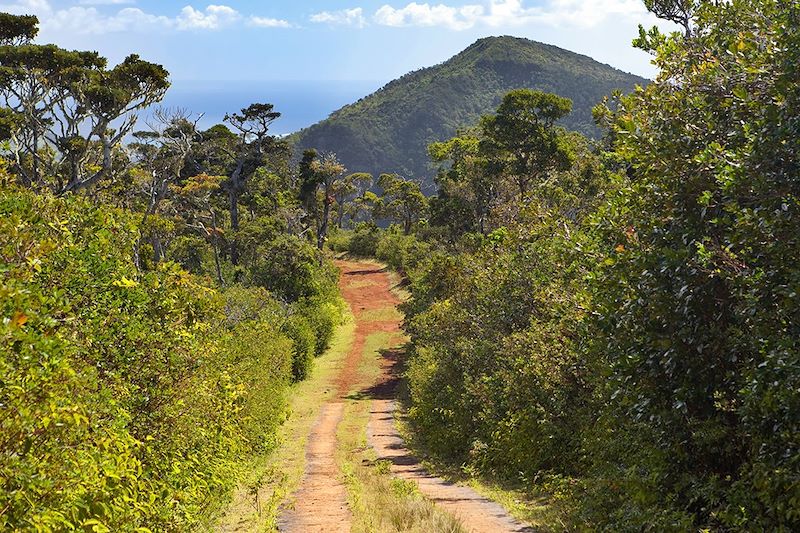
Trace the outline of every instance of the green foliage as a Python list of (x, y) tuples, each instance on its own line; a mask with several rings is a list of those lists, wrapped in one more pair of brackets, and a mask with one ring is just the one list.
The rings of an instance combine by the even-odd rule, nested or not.
[(136, 112), (160, 101), (169, 87), (168, 72), (161, 66), (143, 60), (133, 53), (113, 68), (107, 68), (107, 61), (96, 52), (64, 50), (54, 45), (39, 45), (32, 42), (38, 31), (36, 17), (4, 14), (0, 18), (0, 97), (5, 107), (2, 128), (3, 137), (10, 140), (8, 147), (14, 163), (12, 170), (19, 183), (29, 187), (46, 188), (59, 194), (85, 189), (109, 178), (114, 166), (114, 151), (131, 131), (136, 121)]
[(394, 269), (401, 272), (414, 268), (429, 256), (430, 246), (426, 243), (419, 240), (412, 235), (399, 232), (396, 227), (392, 227), (389, 231), (382, 233), (377, 243), (374, 255)]
[[(657, 83), (620, 101), (612, 126), (615, 154), (631, 167), (631, 182), (598, 213), (596, 221), (604, 251), (593, 285), (599, 335), (593, 351), (607, 366), (610, 378), (606, 392), (615, 401), (604, 423), (607, 431), (630, 431), (646, 426), (645, 456), (632, 460), (607, 455), (608, 468), (625, 471), (621, 500), (641, 492), (639, 521), (652, 522), (647, 509), (664, 506), (691, 512), (697, 523), (746, 530), (795, 530), (800, 523), (800, 456), (798, 308), (795, 290), (798, 280), (797, 214), (798, 123), (793, 117), (799, 94), (796, 68), (800, 40), (798, 7), (772, 0), (747, 0), (717, 5), (697, 4), (688, 37), (676, 35), (649, 41), (662, 72)], [(598, 516), (601, 521), (633, 523), (629, 516)], [(653, 2), (672, 12), (687, 3)], [(628, 465), (645, 469), (649, 473), (642, 483)]]
[(329, 234), (327, 244), (329, 249), (336, 253), (347, 252), (350, 246), (352, 234), (352, 230), (343, 230), (335, 227), (332, 232)]
[[(598, 108), (596, 115), (610, 130), (600, 154), (579, 137), (563, 136), (578, 161), (568, 170), (553, 169), (551, 176), (515, 199), (507, 194), (507, 179), (521, 173), (533, 179), (538, 169), (508, 168), (510, 151), (471, 150), (471, 133), (431, 147), (431, 155), (441, 163), (439, 196), (432, 204), (432, 224), (446, 230), (427, 258), (408, 270), (413, 298), (405, 307), (412, 348), (408, 371), (411, 402), (409, 414), (431, 452), (469, 468), (528, 483), (544, 479), (570, 502), (567, 523), (595, 531), (794, 531), (800, 527), (800, 386), (798, 290), (800, 257), (797, 236), (799, 124), (795, 117), (800, 97), (796, 65), (800, 60), (800, 12), (795, 4), (771, 0), (739, 0), (731, 2), (674, 2), (653, 0), (648, 6), (686, 31), (669, 35), (643, 30), (635, 43), (653, 54), (662, 72), (656, 82)], [(502, 167), (482, 234), (469, 233), (478, 223), (457, 226), (459, 212), (480, 214), (478, 186), (484, 171)], [(535, 132), (516, 135), (514, 123), (496, 125), (499, 134), (521, 144), (537, 141)]]
[(312, 368), (315, 355), (317, 355), (317, 333), (310, 323), (308, 319), (301, 314), (296, 313), (289, 316), (283, 327), (283, 332), (293, 341), (292, 360), (292, 373), (294, 381), (302, 381), (308, 377)]
[(565, 116), (571, 111), (572, 102), (568, 99), (552, 94), (518, 88), (505, 95), (495, 114), (481, 118), (481, 139), (478, 150), (494, 163), (489, 173), (505, 173), (511, 176), (521, 196), (525, 196), (531, 186), (539, 185), (554, 171), (565, 171), (572, 167), (574, 159), (566, 132), (560, 128), (555, 127), (555, 121)]
[(350, 238), (348, 249), (350, 253), (358, 257), (374, 257), (376, 254), (380, 233), (376, 225), (367, 223), (362, 223), (356, 227)]
[(327, 349), (337, 325), (341, 324), (342, 320), (343, 306), (341, 299), (322, 296), (318, 296), (300, 301), (297, 306), (298, 311), (303, 314), (313, 330), (316, 341), (314, 348), (315, 355), (321, 355)]
[(543, 472), (573, 474), (581, 470), (582, 431), (590, 412), (591, 384), (576, 342), (583, 316), (584, 291), (576, 258), (568, 252), (577, 243), (570, 240), (554, 213), (530, 212), (525, 219), (530, 224), (512, 228), (502, 239), (486, 238), (474, 253), (462, 252), (445, 261), (437, 255), (423, 254), (410, 278), (413, 298), (405, 307), (407, 324), (414, 348), (408, 372), (411, 401), (410, 417), (430, 451), (455, 463), (466, 463), (479, 470), (519, 481), (531, 480)]
[(452, 138), (460, 128), (473, 125), (480, 117), (496, 108), (502, 96), (513, 89), (528, 88), (557, 94), (573, 101), (575, 110), (560, 123), (568, 129), (593, 137), (599, 135), (591, 116), (592, 107), (615, 90), (632, 91), (636, 84), (645, 85), (647, 80), (614, 69), (586, 57), (549, 45), (512, 37), (490, 37), (481, 39), (445, 63), (410, 73), (390, 83), (373, 94), (339, 110), (327, 119), (293, 136), (298, 150), (310, 147), (337, 153), (347, 168), (372, 173), (393, 173), (424, 181), (423, 190), (431, 190), (433, 173), (426, 160), (426, 150), (430, 143)]
[(320, 255), (312, 246), (302, 239), (288, 235), (281, 235), (274, 240), (259, 248), (259, 253), (250, 270), (249, 282), (254, 285), (265, 287), (278, 296), (290, 302), (296, 301), (330, 291), (331, 277), (330, 271), (319, 265), (321, 261)]
[(136, 272), (131, 255), (139, 231), (126, 212), (94, 207), (81, 198), (56, 199), (10, 188), (0, 189), (0, 316), (0, 371), (0, 400), (6, 413), (1, 422), (0, 503), (2, 528), (57, 530), (89, 528), (96, 530), (186, 530), (196, 525), (219, 506), (236, 481), (241, 463), (252, 453), (263, 453), (274, 444), (275, 427), (284, 419), (283, 393), (292, 376), (292, 341), (278, 330), (286, 312), (265, 290), (231, 289), (221, 294), (170, 263), (146, 273)]
[(421, 190), (420, 184), (412, 180), (408, 180), (394, 174), (381, 174), (378, 183), (383, 191), (380, 212), (382, 216), (402, 225), (404, 233), (408, 236), (416, 223), (417, 225), (427, 212), (428, 202)]
[[(296, 341), (293, 371), (296, 380), (302, 379), (309, 373), (311, 361), (308, 355), (321, 355), (328, 346), (335, 328), (341, 321), (343, 313), (342, 303), (338, 293), (338, 270), (329, 262), (324, 260), (320, 252), (307, 242), (291, 235), (281, 235), (259, 248), (259, 255), (250, 268), (248, 279), (249, 284), (269, 289), (272, 294), (290, 304), (292, 314), (284, 327), (288, 335)], [(308, 331), (313, 333), (312, 350), (308, 349)]]

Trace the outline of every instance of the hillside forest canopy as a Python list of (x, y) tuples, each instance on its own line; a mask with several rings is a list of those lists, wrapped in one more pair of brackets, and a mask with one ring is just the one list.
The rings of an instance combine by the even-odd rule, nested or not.
[(97, 54), (38, 44), (36, 17), (0, 14), (0, 136), (3, 142), (0, 177), (0, 526), (11, 531), (186, 531), (212, 528), (253, 459), (274, 452), (295, 384), (308, 378), (348, 312), (339, 292), (335, 254), (377, 259), (402, 275), (406, 289), (403, 411), (413, 440), (429, 461), (547, 497), (557, 516), (545, 530), (618, 531), (796, 531), (800, 529), (800, 335), (800, 4), (778, 0), (644, 0), (649, 11), (678, 28), (672, 33), (642, 27), (633, 44), (651, 55), (660, 72), (654, 81), (594, 102), (595, 139), (563, 126), (576, 104), (565, 96), (521, 86), (504, 93), (492, 112), (427, 146), (436, 193), (409, 175), (348, 169), (334, 153), (293, 145), (269, 132), (280, 111), (262, 101), (226, 115), (224, 123), (201, 131), (197, 111), (159, 108), (143, 120), (169, 89), (168, 71), (133, 54), (114, 67)]

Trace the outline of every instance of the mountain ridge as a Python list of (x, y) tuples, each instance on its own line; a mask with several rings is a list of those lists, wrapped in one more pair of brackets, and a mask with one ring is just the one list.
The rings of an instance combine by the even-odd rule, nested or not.
[(290, 140), (300, 150), (307, 148), (335, 152), (350, 171), (394, 172), (432, 184), (433, 169), (427, 161), (426, 147), (430, 143), (451, 137), (460, 129), (474, 125), (479, 117), (494, 110), (505, 92), (518, 88), (529, 88), (555, 93), (573, 100), (574, 110), (561, 124), (568, 128), (594, 137), (598, 132), (591, 118), (591, 108), (614, 90), (631, 91), (637, 85), (645, 85), (649, 80), (620, 70), (586, 56), (548, 44), (512, 36), (484, 37), (444, 62), (410, 72), (388, 83), (376, 91), (335, 111), (327, 118), (290, 136)]

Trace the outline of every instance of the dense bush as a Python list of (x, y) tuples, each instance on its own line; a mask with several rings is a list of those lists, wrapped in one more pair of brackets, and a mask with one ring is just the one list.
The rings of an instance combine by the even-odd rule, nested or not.
[(440, 177), (460, 183), (444, 193), (463, 194), (466, 184), (480, 185), (459, 198), (475, 203), (487, 189), (486, 234), (457, 234), (446, 204), (434, 202), (447, 245), (413, 260), (405, 241), (389, 233), (379, 238), (378, 255), (407, 269), (413, 297), (404, 307), (412, 340), (408, 370), (411, 419), (430, 452), (458, 464), (519, 481), (568, 479), (567, 523), (596, 531), (794, 531), (800, 529), (800, 291), (800, 247), (797, 235), (800, 78), (800, 12), (795, 4), (770, 0), (686, 3), (687, 20), (675, 14), (676, 3), (653, 1), (649, 7), (685, 25), (684, 32), (667, 36), (643, 30), (637, 44), (653, 53), (662, 72), (654, 84), (598, 108), (596, 117), (610, 129), (600, 154), (583, 153), (569, 173), (554, 173), (517, 201), (506, 194), (510, 176), (490, 173), (503, 163), (477, 151), (444, 154), (452, 164)]
[(288, 317), (283, 326), (283, 332), (293, 341), (292, 358), (292, 374), (295, 381), (301, 381), (308, 377), (312, 367), (314, 358), (317, 354), (317, 333), (306, 318), (301, 313), (294, 313)]
[(313, 361), (313, 356), (322, 354), (328, 346), (336, 326), (341, 322), (343, 304), (338, 292), (338, 270), (312, 246), (297, 236), (282, 235), (262, 245), (248, 277), (249, 284), (265, 288), (288, 304), (289, 318), (283, 328), (285, 333), (295, 341), (293, 360), (293, 374), (296, 380), (303, 380), (310, 371)]
[(796, 66), (800, 60), (800, 12), (795, 4), (771, 0), (746, 0), (737, 2), (699, 5), (692, 18), (689, 38), (642, 35), (639, 45), (654, 52), (662, 72), (658, 82), (620, 101), (611, 117), (614, 156), (629, 164), (632, 180), (597, 213), (596, 233), (601, 239), (602, 259), (591, 284), (597, 329), (591, 352), (607, 370), (608, 411), (599, 427), (607, 434), (637, 434), (638, 455), (620, 454), (599, 434), (599, 476), (620, 478), (622, 491), (605, 491), (608, 505), (593, 517), (609, 527), (635, 529), (642, 524), (673, 525), (674, 514), (659, 514), (663, 508), (685, 512), (698, 525), (749, 530), (797, 530), (800, 526), (800, 315), (796, 288), (800, 280), (800, 245), (798, 238), (800, 123), (797, 119), (800, 85)]
[(351, 234), (347, 251), (351, 254), (358, 257), (374, 257), (376, 253), (380, 232), (376, 225), (373, 224), (361, 223)]
[(6, 187), (0, 191), (0, 376), (0, 401), (5, 415), (0, 420), (0, 525), (10, 529), (64, 529), (127, 530), (146, 527), (155, 530), (188, 530), (215, 510), (235, 482), (240, 464), (250, 454), (264, 451), (274, 444), (274, 430), (283, 418), (283, 393), (292, 376), (292, 341), (279, 330), (286, 311), (264, 290), (230, 289), (220, 294), (169, 262), (152, 271), (139, 273), (130, 257), (138, 234), (130, 216), (120, 211), (94, 207), (79, 198), (55, 199)]
[(352, 233), (350, 230), (344, 230), (340, 228), (332, 228), (332, 229), (328, 236), (326, 244), (330, 250), (339, 253), (349, 251), (351, 241)]
[(336, 277), (323, 266), (319, 266), (321, 259), (316, 249), (307, 242), (297, 237), (289, 235), (283, 235), (260, 246), (256, 259), (250, 270), (249, 283), (269, 290), (277, 296), (289, 302), (294, 302), (304, 298), (314, 297), (330, 291), (331, 282)]
[(411, 235), (407, 235), (401, 232), (397, 226), (393, 226), (390, 230), (382, 233), (377, 243), (374, 255), (379, 259), (385, 262), (391, 267), (397, 270), (402, 271), (407, 268), (413, 268), (426, 258), (430, 250), (430, 246)]
[(419, 263), (410, 276), (413, 299), (404, 306), (408, 316), (406, 327), (413, 339), (413, 351), (408, 372), (411, 401), (410, 418), (420, 430), (421, 439), (433, 454), (517, 481), (531, 480), (542, 471), (573, 475), (581, 468), (582, 433), (592, 392), (587, 369), (575, 345), (582, 316), (581, 277), (570, 271), (574, 266), (567, 251), (574, 243), (568, 241), (555, 218), (532, 231), (520, 228), (485, 239), (476, 252), (457, 254), (447, 261), (436, 255)]

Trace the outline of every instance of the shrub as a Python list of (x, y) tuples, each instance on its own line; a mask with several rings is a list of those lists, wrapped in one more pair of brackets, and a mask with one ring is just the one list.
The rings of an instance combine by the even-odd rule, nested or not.
[(0, 528), (14, 530), (128, 530), (144, 527), (162, 531), (189, 530), (219, 507), (235, 483), (241, 465), (250, 454), (268, 450), (274, 441), (274, 430), (284, 417), (283, 392), (291, 378), (291, 340), (277, 330), (284, 308), (264, 291), (235, 288), (220, 294), (170, 262), (150, 272), (136, 272), (131, 255), (138, 235), (133, 218), (122, 211), (94, 207), (81, 198), (57, 199), (7, 187), (0, 190), (0, 395), (4, 416), (0, 418)]
[(345, 252), (352, 252), (350, 249), (353, 232), (351, 231), (338, 228), (334, 228), (329, 234), (326, 241), (328, 247), (333, 251), (338, 253)]
[(392, 268), (401, 272), (413, 269), (423, 261), (427, 257), (430, 252), (430, 247), (427, 243), (417, 240), (414, 235), (406, 235), (398, 231), (395, 226), (390, 230), (382, 233), (378, 242), (374, 256), (385, 262)]
[(317, 333), (311, 325), (306, 317), (298, 313), (293, 313), (285, 322), (283, 328), (284, 333), (293, 341), (292, 358), (292, 373), (294, 381), (301, 381), (307, 378), (310, 373), (317, 350)]
[(178, 236), (172, 243), (169, 249), (169, 259), (176, 262), (183, 268), (188, 271), (199, 275), (204, 272), (211, 271), (209, 264), (214, 260), (209, 257), (206, 241), (196, 236)]
[(350, 254), (359, 257), (374, 257), (376, 252), (380, 231), (374, 224), (360, 223), (351, 235), (348, 250)]
[[(570, 244), (554, 236), (550, 226), (545, 226), (532, 236), (516, 231), (501, 246), (488, 242), (475, 254), (461, 254), (444, 261), (435, 254), (410, 275), (413, 299), (404, 307), (413, 344), (408, 373), (411, 401), (410, 418), (420, 429), (421, 437), (432, 452), (449, 460), (470, 465), (481, 471), (519, 480), (531, 479), (543, 471), (565, 475), (576, 473), (581, 464), (582, 432), (591, 391), (574, 338), (580, 323), (580, 291), (573, 276), (559, 268), (562, 253)], [(402, 245), (410, 241), (402, 237), (386, 241), (402, 244), (395, 249), (408, 250)]]
[(296, 306), (297, 311), (304, 317), (310, 326), (314, 333), (315, 341), (314, 351), (317, 356), (321, 355), (327, 348), (333, 336), (336, 326), (341, 323), (343, 314), (343, 304), (340, 298), (328, 298), (319, 297), (301, 300)]
[(289, 235), (283, 235), (263, 245), (260, 251), (260, 257), (250, 269), (249, 284), (266, 288), (277, 296), (289, 302), (294, 302), (304, 299), (321, 297), (326, 298), (335, 298), (338, 293), (337, 285), (338, 271), (330, 262), (324, 261), (321, 255), (313, 246), (297, 237)]

